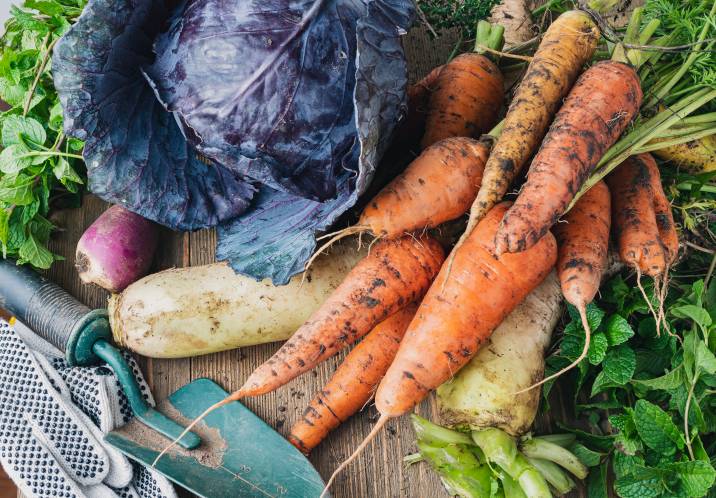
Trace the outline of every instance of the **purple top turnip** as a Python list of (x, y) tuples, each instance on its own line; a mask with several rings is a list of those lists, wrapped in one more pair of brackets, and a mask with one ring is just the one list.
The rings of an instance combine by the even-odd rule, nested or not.
[(112, 292), (119, 292), (146, 274), (152, 262), (158, 239), (158, 225), (119, 206), (112, 206), (101, 215), (84, 233), (77, 244), (76, 255), (76, 267), (82, 282), (93, 283)]

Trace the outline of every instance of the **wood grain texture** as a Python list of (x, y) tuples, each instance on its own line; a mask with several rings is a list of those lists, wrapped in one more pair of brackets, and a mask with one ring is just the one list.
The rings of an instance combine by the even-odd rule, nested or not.
[[(415, 451), (414, 434), (407, 416), (393, 421), (351, 467), (339, 477), (331, 492), (335, 498), (353, 498), (443, 497), (447, 495), (435, 473), (424, 464), (418, 464), (406, 469), (401, 462), (404, 456)], [(211, 378), (230, 391), (238, 388), (253, 369), (271, 356), (280, 344), (269, 344), (184, 360), (156, 360), (140, 358), (147, 379), (156, 398), (161, 399), (191, 380), (202, 377)], [(92, 307), (104, 307), (109, 294), (98, 287), (81, 284), (74, 269), (74, 248), (84, 229), (109, 206), (93, 196), (86, 196), (82, 208), (56, 212), (53, 219), (63, 230), (54, 237), (50, 248), (67, 259), (55, 264), (49, 274), (51, 278), (83, 302)], [(245, 401), (246, 406), (285, 436), (313, 395), (328, 379), (344, 355), (339, 355), (273, 393)], [(152, 270), (207, 264), (214, 261), (215, 233), (210, 230), (181, 234), (165, 230), (160, 237), (160, 248)], [(337, 429), (312, 454), (311, 461), (326, 479), (339, 463), (348, 456), (369, 431), (378, 414), (372, 404)], [(448, 32), (434, 41), (420, 27), (409, 33), (405, 41), (410, 81), (416, 81), (434, 67), (444, 62), (457, 43), (457, 32)], [(416, 411), (423, 416), (433, 418), (436, 413), (433, 397), (429, 397)], [(537, 427), (543, 429), (549, 427), (549, 418), (542, 418)]]

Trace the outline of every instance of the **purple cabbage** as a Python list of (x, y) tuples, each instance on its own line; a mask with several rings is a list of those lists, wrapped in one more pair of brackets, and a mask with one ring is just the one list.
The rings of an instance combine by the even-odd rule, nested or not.
[(150, 85), (142, 78), (141, 65), (152, 62), (152, 44), (161, 24), (156, 21), (167, 15), (158, 2), (147, 0), (91, 0), (79, 20), (56, 45), (52, 60), (54, 82), (63, 107), (65, 134), (85, 141), (84, 156), (87, 165), (90, 190), (111, 203), (120, 204), (144, 217), (175, 229), (190, 230), (211, 226), (235, 217), (247, 208), (256, 188), (236, 172), (199, 156), (187, 142), (175, 120), (156, 99)]
[[(92, 192), (172, 228), (191, 229), (220, 224), (217, 255), (241, 273), (282, 283), (301, 270), (316, 245), (315, 234), (328, 228), (336, 219), (353, 206), (369, 184), (405, 104), (406, 70), (400, 37), (413, 20), (413, 0), (187, 0), (168, 14), (157, 0), (91, 0), (77, 23), (58, 44), (53, 59), (54, 78), (64, 107), (66, 134), (86, 140), (85, 153)], [(166, 21), (166, 29), (160, 33), (162, 19)]]

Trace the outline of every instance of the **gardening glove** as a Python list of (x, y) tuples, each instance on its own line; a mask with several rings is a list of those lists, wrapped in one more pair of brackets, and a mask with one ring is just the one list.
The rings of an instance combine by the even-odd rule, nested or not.
[[(0, 319), (0, 464), (27, 497), (77, 497), (176, 498), (175, 490), (165, 478), (143, 467), (129, 462), (121, 453), (103, 442), (103, 435), (114, 428), (125, 424), (132, 416), (127, 400), (111, 370), (107, 367), (72, 367), (67, 364), (61, 352), (17, 322), (14, 327)], [(151, 404), (151, 395), (133, 358), (124, 353), (147, 399)]]

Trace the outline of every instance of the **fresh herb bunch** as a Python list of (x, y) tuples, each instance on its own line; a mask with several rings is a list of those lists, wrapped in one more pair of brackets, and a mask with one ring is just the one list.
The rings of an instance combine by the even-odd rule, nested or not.
[(51, 232), (55, 227), (47, 218), (51, 206), (58, 198), (71, 196), (77, 199), (85, 181), (82, 157), (83, 142), (73, 139), (67, 139), (62, 132), (62, 112), (59, 100), (54, 88), (50, 71), (52, 50), (56, 42), (80, 14), (87, 0), (26, 0), (22, 7), (13, 6), (0, 43), (0, 97), (10, 108), (0, 114), (0, 138), (3, 150), (0, 154), (0, 245), (3, 257), (15, 257), (19, 264), (30, 264), (36, 268), (47, 269), (59, 256), (53, 254), (46, 248)]
[(452, 28), (458, 27), (461, 31), (462, 37), (465, 40), (474, 37), (475, 25), (477, 21), (487, 18), (489, 16), (491, 8), (501, 0), (418, 0), (417, 4), (428, 22), (436, 30)]
[[(714, 273), (716, 262), (716, 188), (710, 175), (691, 176), (664, 166), (664, 178), (677, 222), (682, 226), (682, 240), (687, 243), (687, 254), (670, 274), (671, 283), (665, 306), (665, 323), (659, 336), (645, 299), (633, 279), (625, 281), (620, 274), (603, 287), (600, 301), (588, 307), (588, 317), (593, 333), (588, 356), (560, 385), (572, 393), (576, 412), (589, 428), (588, 432), (575, 431), (582, 443), (595, 453), (588, 483), (590, 496), (606, 496), (606, 477), (610, 466), (615, 476), (614, 489), (620, 497), (698, 497), (712, 493), (716, 476), (716, 358), (716, 281)], [(570, 322), (566, 325), (558, 351), (547, 359), (548, 374), (566, 366), (579, 356), (584, 344), (584, 333), (576, 310), (569, 308)], [(658, 305), (652, 286), (645, 282), (646, 294)], [(542, 392), (547, 397), (554, 383), (548, 383)]]

